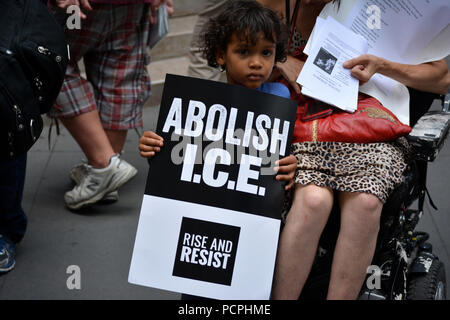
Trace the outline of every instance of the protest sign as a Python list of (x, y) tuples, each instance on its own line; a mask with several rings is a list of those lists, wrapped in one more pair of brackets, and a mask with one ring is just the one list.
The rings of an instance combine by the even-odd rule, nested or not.
[(150, 166), (145, 193), (142, 205), (128, 282), (162, 289), (218, 299), (268, 299), (270, 294), (280, 227), (280, 216), (284, 199), (284, 183), (276, 181), (273, 169), (275, 161), (289, 155), (296, 110), (296, 103), (287, 99), (243, 87), (211, 81), (171, 75), (167, 75), (160, 109), (156, 133), (164, 138), (164, 146), (158, 154), (149, 161)]

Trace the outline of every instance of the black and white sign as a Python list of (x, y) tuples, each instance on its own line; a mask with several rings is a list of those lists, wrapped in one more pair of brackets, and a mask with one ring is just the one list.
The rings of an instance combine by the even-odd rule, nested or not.
[(270, 294), (280, 227), (280, 217), (284, 196), (284, 183), (275, 180), (274, 161), (288, 155), (293, 130), (296, 111), (296, 103), (288, 99), (246, 88), (217, 82), (172, 75), (167, 75), (156, 132), (164, 138), (164, 146), (158, 154), (149, 161), (150, 167), (142, 206), (128, 282), (167, 290), (220, 299), (268, 299)]

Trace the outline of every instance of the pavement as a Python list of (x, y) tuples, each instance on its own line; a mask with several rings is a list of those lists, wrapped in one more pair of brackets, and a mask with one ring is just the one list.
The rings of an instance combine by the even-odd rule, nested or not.
[[(138, 169), (138, 174), (128, 183), (120, 189), (118, 202), (110, 205), (96, 205), (88, 209), (75, 213), (65, 207), (63, 197), (65, 192), (72, 188), (73, 184), (68, 176), (69, 170), (83, 159), (82, 151), (64, 127), (60, 123), (61, 133), (58, 137), (54, 126), (51, 136), (50, 150), (48, 142), (48, 124), (44, 129), (40, 139), (28, 154), (27, 171), (23, 202), (23, 207), (28, 217), (28, 228), (24, 239), (17, 247), (16, 267), (13, 271), (0, 277), (0, 299), (179, 299), (179, 294), (129, 284), (127, 281), (139, 216), (148, 170), (148, 165), (145, 159), (141, 158), (138, 151), (138, 134), (129, 130), (123, 158)], [(81, 289), (68, 289), (67, 282), (73, 272), (67, 273), (68, 266), (79, 266), (81, 278)], [(158, 107), (144, 108), (144, 128), (152, 129), (156, 127)]]
[[(61, 126), (61, 133), (58, 137), (53, 129), (50, 146), (48, 145), (48, 124), (38, 142), (28, 154), (28, 163), (23, 205), (29, 220), (28, 229), (24, 239), (17, 247), (16, 266), (14, 270), (0, 277), (0, 300), (9, 299), (153, 299), (180, 299), (180, 294), (131, 284), (127, 282), (128, 274), (148, 169), (147, 161), (140, 157), (138, 151), (138, 136), (133, 130), (128, 133), (123, 158), (139, 169), (135, 178), (120, 189), (120, 200), (114, 204), (95, 206), (77, 213), (69, 211), (64, 205), (63, 194), (73, 186), (68, 174), (73, 166), (81, 161), (83, 154), (68, 132)], [(429, 165), (428, 185), (430, 193), (439, 210), (435, 212), (427, 202), (426, 209), (418, 229), (430, 233), (434, 251), (445, 264), (447, 279), (450, 279), (450, 173), (448, 166), (450, 162), (450, 142), (441, 151), (436, 161)], [(146, 107), (144, 111), (144, 129), (152, 129), (156, 127), (158, 107)], [(81, 288), (70, 288), (73, 281), (71, 266), (79, 267)]]

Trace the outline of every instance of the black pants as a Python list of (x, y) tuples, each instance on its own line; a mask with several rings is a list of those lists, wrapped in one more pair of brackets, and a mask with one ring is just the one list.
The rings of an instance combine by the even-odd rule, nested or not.
[(27, 155), (24, 154), (16, 158), (9, 160), (0, 159), (0, 234), (7, 236), (12, 241), (16, 243), (20, 241), (24, 236), (27, 225), (27, 219), (21, 205), (25, 180)]

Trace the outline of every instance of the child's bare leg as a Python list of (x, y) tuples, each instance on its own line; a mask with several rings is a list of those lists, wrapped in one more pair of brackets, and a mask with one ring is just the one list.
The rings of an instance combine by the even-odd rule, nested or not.
[(280, 238), (272, 295), (272, 299), (297, 299), (309, 274), (316, 252), (319, 239), (330, 213), (333, 203), (333, 191), (329, 188), (319, 187), (311, 184), (306, 186), (296, 185), (294, 196), (293, 203)]
[(328, 293), (328, 299), (356, 299), (365, 279), (367, 268), (371, 263), (375, 249), (379, 227), (380, 217), (383, 205), (381, 201), (374, 195), (363, 193), (355, 193), (341, 192), (339, 196), (341, 207), (341, 226), (334, 255), (330, 283)]

